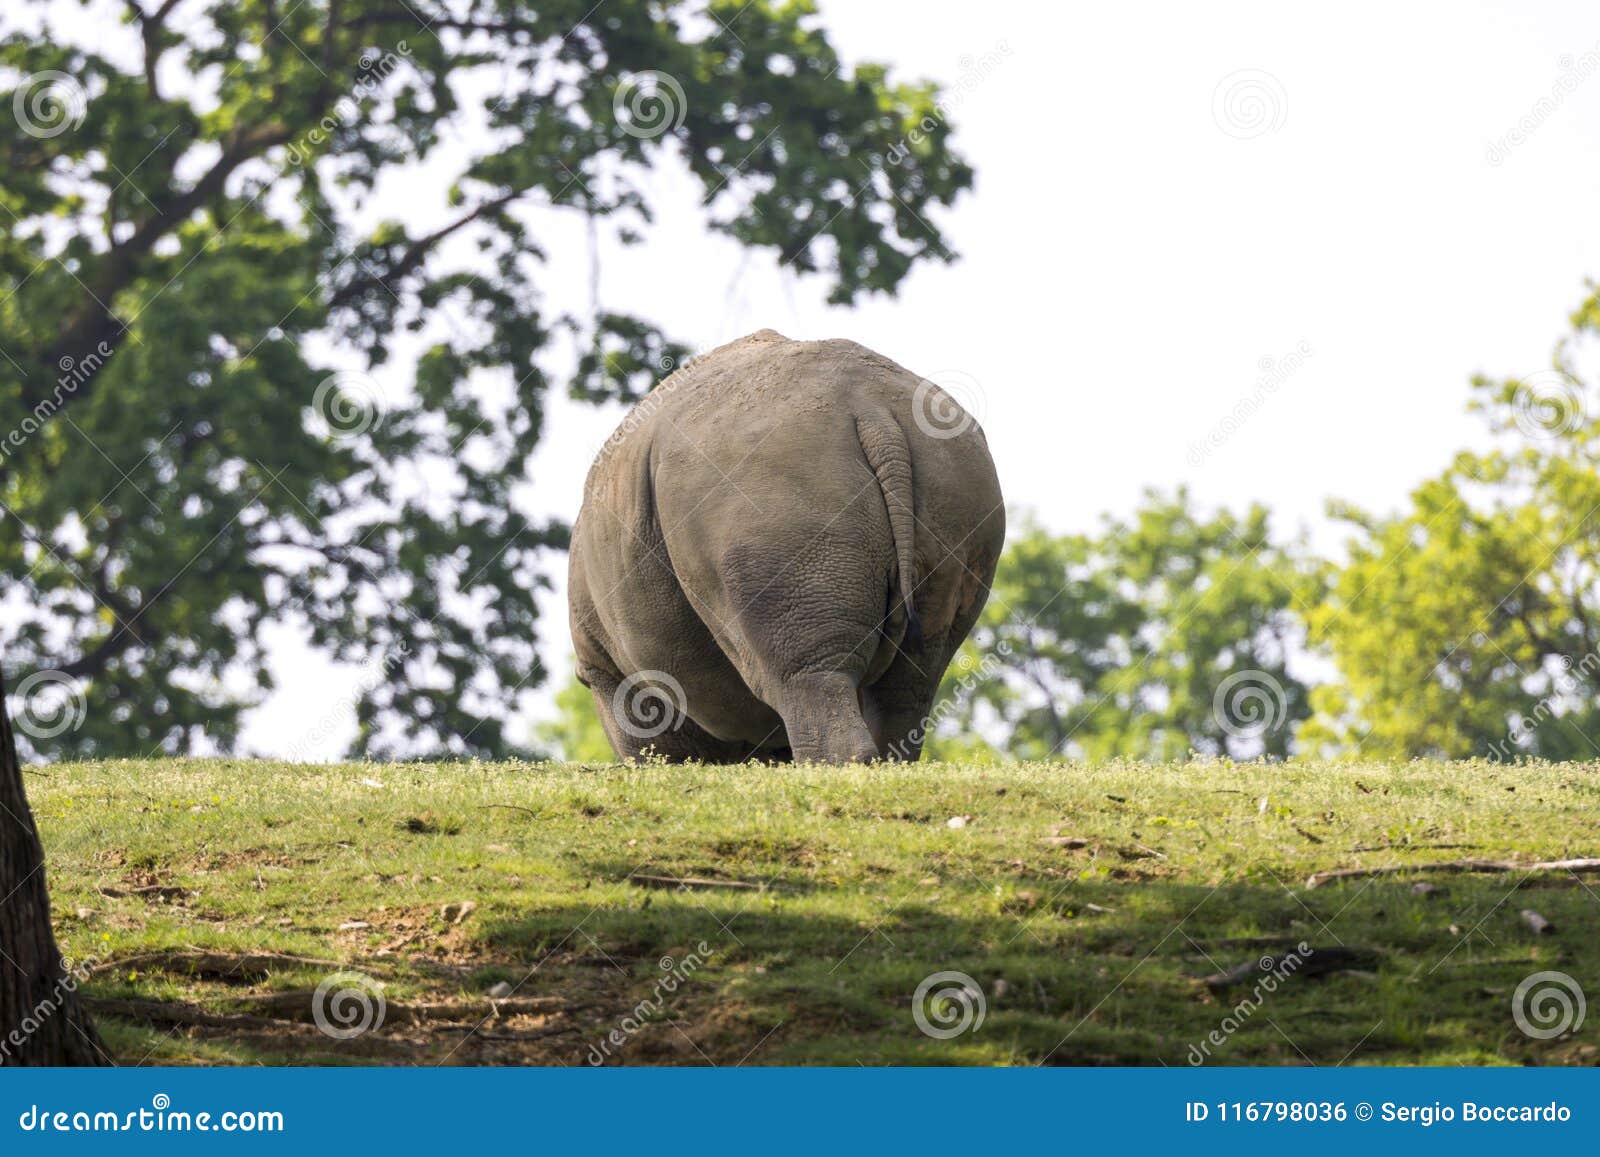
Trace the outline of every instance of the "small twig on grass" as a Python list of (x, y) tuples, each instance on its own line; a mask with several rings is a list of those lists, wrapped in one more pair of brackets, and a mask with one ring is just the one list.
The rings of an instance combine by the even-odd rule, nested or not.
[(1553, 872), (1591, 873), (1600, 871), (1600, 858), (1583, 858), (1520, 864), (1515, 862), (1476, 860), (1446, 861), (1426, 864), (1394, 865), (1330, 870), (1313, 873), (1306, 881), (1306, 888), (1311, 889), (1336, 880), (1424, 871), (1458, 873)]
[(764, 885), (745, 881), (712, 879), (692, 877), (677, 877), (639, 873), (634, 873), (627, 877), (627, 881), (646, 888), (669, 889), (709, 889), (764, 890)]
[(1338, 946), (1325, 948), (1314, 948), (1303, 954), (1293, 950), (1278, 956), (1266, 955), (1213, 975), (1201, 978), (1199, 982), (1214, 990), (1224, 989), (1286, 966), (1291, 971), (1287, 974), (1306, 978), (1344, 971), (1371, 971), (1380, 960), (1380, 954), (1374, 949)]
[(504, 804), (490, 804), (486, 805), (478, 805), (484, 809), (495, 809), (516, 810), (524, 812), (532, 816), (536, 817), (540, 814), (534, 809), (520, 805)]
[(1420, 844), (1357, 845), (1350, 849), (1355, 853), (1380, 852), (1394, 852), (1424, 850), (1475, 850), (1481, 845), (1446, 843)]

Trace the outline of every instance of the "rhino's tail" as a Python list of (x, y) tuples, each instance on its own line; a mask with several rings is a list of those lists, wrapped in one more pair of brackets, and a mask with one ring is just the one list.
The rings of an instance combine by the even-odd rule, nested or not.
[(913, 647), (922, 643), (922, 627), (913, 602), (917, 580), (915, 573), (915, 522), (913, 500), (913, 474), (909, 450), (903, 430), (888, 413), (857, 415), (856, 425), (859, 441), (880, 486), (888, 516), (897, 562), (899, 592), (906, 617), (905, 641)]

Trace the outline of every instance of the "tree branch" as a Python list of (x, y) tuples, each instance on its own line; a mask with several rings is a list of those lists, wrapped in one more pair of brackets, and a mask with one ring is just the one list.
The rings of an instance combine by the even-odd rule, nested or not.
[(143, 69), (147, 90), (153, 99), (161, 100), (157, 82), (157, 67), (165, 48), (160, 41), (165, 20), (180, 0), (164, 0), (153, 13), (146, 13), (141, 5), (132, 0), (126, 0), (127, 6), (139, 25), (143, 47)]
[(325, 76), (334, 68), (334, 55), (335, 33), (339, 26), (339, 16), (342, 10), (342, 0), (330, 0), (323, 32), (322, 61), (322, 69)]
[(450, 223), (413, 241), (391, 266), (379, 273), (353, 279), (334, 292), (328, 303), (331, 309), (344, 306), (376, 285), (385, 285), (388, 280), (402, 278), (419, 268), (434, 249), (443, 241), (473, 222), (504, 207), (528, 191), (524, 189), (515, 189), (479, 205)]
[[(220, 158), (191, 188), (160, 205), (137, 225), (132, 235), (106, 252), (89, 291), (89, 298), (69, 318), (41, 361), (51, 366), (68, 357), (76, 360), (87, 350), (97, 350), (102, 344), (115, 351), (127, 331), (110, 311), (110, 302), (137, 277), (139, 260), (211, 196), (219, 192), (235, 169), (277, 144), (287, 141), (291, 134), (284, 124), (265, 124), (235, 135)], [(74, 392), (73, 401), (88, 393), (92, 378)]]

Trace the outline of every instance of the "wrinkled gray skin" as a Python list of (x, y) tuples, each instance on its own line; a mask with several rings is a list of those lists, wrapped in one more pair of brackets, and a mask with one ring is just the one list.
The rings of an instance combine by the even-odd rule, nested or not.
[(570, 611), (579, 679), (590, 688), (612, 745), (622, 758), (654, 753), (672, 760), (862, 762), (880, 758), (916, 760), (940, 676), (984, 606), (1004, 536), (1004, 509), (996, 473), (981, 430), (947, 393), (865, 347), (843, 340), (797, 343), (766, 329), (713, 351), (672, 375), (636, 406), (598, 457), (588, 477), (570, 552)]

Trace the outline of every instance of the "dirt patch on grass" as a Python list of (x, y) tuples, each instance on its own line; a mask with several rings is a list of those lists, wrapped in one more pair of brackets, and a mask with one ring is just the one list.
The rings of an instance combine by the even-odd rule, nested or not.
[(774, 862), (793, 867), (813, 868), (819, 863), (820, 857), (817, 849), (808, 842), (763, 836), (720, 839), (709, 846), (711, 853), (721, 859), (740, 861)]
[(280, 848), (255, 847), (247, 849), (201, 853), (183, 862), (180, 869), (195, 874), (220, 873), (240, 869), (287, 871), (322, 862), (322, 856), (288, 854)]

